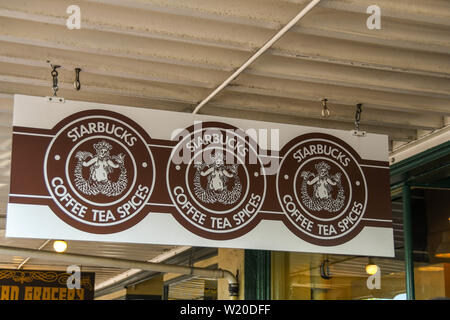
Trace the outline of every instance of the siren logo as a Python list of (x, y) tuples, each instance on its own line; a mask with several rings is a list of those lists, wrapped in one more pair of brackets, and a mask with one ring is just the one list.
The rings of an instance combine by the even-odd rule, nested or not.
[(53, 199), (52, 209), (62, 220), (79, 229), (93, 233), (111, 233), (121, 231), (131, 227), (142, 219), (147, 213), (144, 208), (152, 192), (154, 181), (154, 161), (147, 142), (150, 138), (136, 123), (125, 117), (109, 111), (93, 110), (81, 112), (63, 120), (55, 127), (56, 133), (47, 150), (44, 163), (44, 173), (47, 187)]
[(324, 134), (314, 133), (301, 136), (293, 140), (282, 149), (284, 156), (277, 177), (277, 191), (280, 203), (286, 215), (285, 223), (290, 230), (303, 239), (316, 245), (337, 245), (348, 241), (359, 233), (364, 226), (360, 223), (366, 209), (367, 199), (367, 189), (365, 176), (359, 165), (360, 159), (357, 153), (346, 143), (335, 137)]
[[(263, 167), (254, 146), (249, 137), (232, 126), (221, 123), (206, 123), (199, 129), (194, 125), (183, 132), (178, 138), (179, 142), (172, 152), (167, 167), (167, 185), (170, 196), (179, 214), (174, 214), (175, 218), (186, 228), (196, 234), (206, 238), (221, 240), (234, 238), (243, 235), (253, 228), (259, 221), (258, 213), (263, 202), (266, 190), (266, 180)], [(174, 161), (177, 159), (191, 159), (188, 161)]]
[[(335, 175), (331, 176), (329, 172), (331, 166), (324, 161), (320, 161), (314, 165), (317, 172), (317, 174), (307, 171), (302, 171), (301, 176), (303, 179), (301, 190), (301, 197), (302, 203), (312, 211), (317, 211), (324, 210), (330, 212), (337, 212), (342, 208), (346, 198), (344, 189), (343, 189), (341, 181), (342, 172), (337, 172)], [(338, 188), (337, 196), (334, 199), (332, 195), (334, 187)], [(310, 196), (309, 186), (313, 186), (312, 196)]]
[[(127, 175), (127, 170), (125, 167), (125, 156), (121, 153), (116, 156), (110, 156), (110, 150), (113, 149), (112, 145), (103, 140), (93, 144), (93, 148), (96, 150), (96, 154), (94, 155), (89, 152), (82, 151), (78, 151), (75, 156), (78, 160), (77, 164), (74, 171), (76, 189), (86, 195), (96, 195), (100, 193), (109, 197), (122, 194), (126, 187), (128, 182)], [(120, 167), (120, 175), (116, 182), (110, 181), (109, 174)], [(85, 179), (83, 175), (83, 167), (89, 167), (89, 178)]]
[[(214, 155), (209, 155), (209, 163), (202, 161), (194, 165), (197, 170), (194, 176), (194, 192), (197, 199), (204, 203), (215, 203), (234, 204), (239, 199), (242, 192), (242, 187), (239, 176), (239, 164), (235, 164), (227, 166), (224, 164), (222, 152), (220, 149), (216, 149)], [(202, 177), (206, 177), (207, 183), (202, 182)]]

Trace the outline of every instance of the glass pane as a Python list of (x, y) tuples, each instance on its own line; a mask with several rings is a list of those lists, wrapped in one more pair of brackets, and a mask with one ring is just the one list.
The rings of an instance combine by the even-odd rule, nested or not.
[[(400, 299), (405, 292), (405, 270), (403, 260), (392, 258), (373, 258), (352, 256), (315, 254), (286, 252), (276, 254), (275, 257), (283, 256), (286, 262), (284, 268), (287, 275), (285, 279), (286, 286), (284, 295), (279, 293), (272, 297), (280, 299), (305, 300), (341, 300), (364, 299)], [(366, 268), (368, 264), (377, 266), (374, 275), (367, 274)], [(274, 273), (279, 273), (281, 263), (273, 263)], [(274, 285), (275, 290), (280, 286)]]

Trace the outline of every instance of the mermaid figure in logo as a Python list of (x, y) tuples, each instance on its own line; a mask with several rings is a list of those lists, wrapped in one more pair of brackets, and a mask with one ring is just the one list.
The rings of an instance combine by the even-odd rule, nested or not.
[[(303, 179), (301, 187), (301, 194), (300, 194), (302, 203), (309, 209), (313, 211), (319, 211), (324, 210), (331, 213), (340, 211), (345, 202), (345, 191), (341, 183), (341, 173), (339, 172), (333, 175), (329, 173), (331, 166), (325, 162), (322, 161), (314, 165), (317, 171), (317, 175), (311, 172), (304, 171), (300, 174)], [(313, 193), (310, 197), (308, 190), (308, 186), (313, 186)], [(337, 187), (337, 193), (336, 198), (333, 198), (332, 190)]]
[(113, 159), (116, 160), (117, 164), (112, 161), (109, 151), (113, 148), (111, 145), (104, 141), (94, 144), (94, 148), (96, 151), (96, 155), (91, 157), (93, 158), (89, 161), (85, 161), (81, 164), (85, 167), (90, 167), (90, 179), (95, 182), (102, 183), (109, 181), (108, 176), (113, 170), (120, 167), (120, 165), (124, 163), (124, 154), (119, 154), (118, 156), (114, 156)]
[(224, 164), (223, 157), (222, 153), (217, 153), (210, 158), (214, 161), (214, 165), (209, 168), (204, 172), (200, 172), (201, 176), (208, 176), (208, 180), (207, 189), (215, 191), (220, 192), (226, 189), (225, 177), (232, 178), (234, 175), (230, 173), (224, 168)]
[(317, 171), (318, 175), (314, 177), (311, 181), (307, 181), (307, 185), (314, 185), (314, 197), (321, 199), (329, 199), (331, 196), (331, 190), (334, 185), (335, 187), (340, 178), (340, 174), (337, 174), (335, 178), (337, 181), (333, 181), (329, 174), (330, 166), (324, 162), (321, 162), (315, 166)]

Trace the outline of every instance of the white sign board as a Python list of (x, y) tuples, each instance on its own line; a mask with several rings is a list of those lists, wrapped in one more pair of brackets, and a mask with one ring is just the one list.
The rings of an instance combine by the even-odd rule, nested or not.
[(347, 131), (280, 124), (75, 101), (52, 103), (40, 97), (16, 95), (14, 105), (11, 182), (6, 235), (11, 237), (184, 245), (381, 256), (394, 256), (390, 198), (387, 136), (372, 133), (360, 138)]

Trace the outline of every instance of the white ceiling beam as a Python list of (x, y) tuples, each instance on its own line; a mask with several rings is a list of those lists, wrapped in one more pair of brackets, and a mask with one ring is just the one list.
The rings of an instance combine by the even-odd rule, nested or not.
[[(226, 90), (234, 94), (221, 95), (214, 103), (230, 105), (248, 110), (264, 110), (268, 112), (280, 112), (280, 107), (286, 114), (298, 113), (307, 118), (318, 118), (320, 114), (319, 105), (320, 98), (314, 98), (310, 96), (303, 100), (297, 91), (295, 99), (283, 98), (284, 93), (277, 93), (280, 98), (271, 98), (270, 87), (251, 95), (253, 89), (248, 87), (243, 89), (242, 87), (237, 88), (233, 86)], [(163, 92), (153, 97), (152, 92), (141, 93), (136, 89), (131, 88), (114, 90), (110, 83), (104, 87), (93, 86), (89, 81), (83, 83), (83, 91), (75, 92), (72, 88), (71, 83), (60, 82), (60, 96), (76, 100), (89, 98), (89, 100), (98, 102), (105, 99), (100, 95), (126, 96), (131, 98), (126, 103), (130, 105), (137, 105), (133, 98), (148, 98), (148, 102), (138, 102), (138, 106), (144, 106), (179, 111), (190, 110), (192, 103), (184, 100), (175, 101), (175, 97), (169, 100), (166, 92), (166, 98), (156, 101)], [(368, 111), (363, 116), (372, 124), (410, 128), (435, 129), (442, 125), (440, 115), (426, 114), (419, 116), (402, 112), (396, 112), (394, 106), (389, 110), (378, 110), (371, 108), (370, 104), (364, 108)], [(0, 80), (6, 81), (0, 87), (6, 88), (9, 82), (10, 92), (33, 94), (28, 87), (40, 87), (34, 94), (39, 95), (50, 95), (50, 80), (44, 80), (20, 77), (0, 76)], [(354, 112), (352, 103), (343, 104), (331, 98), (336, 98), (330, 94), (330, 108), (333, 112), (330, 119), (352, 122)], [(115, 105), (119, 103), (116, 99), (111, 98), (103, 102), (114, 100)], [(5, 121), (9, 123), (11, 115), (7, 114)], [(23, 89), (19, 90), (21, 84)], [(322, 92), (331, 93), (326, 91), (318, 91)]]
[(101, 54), (156, 62), (169, 63), (176, 61), (178, 65), (192, 66), (201, 68), (206, 65), (210, 68), (216, 68), (220, 70), (231, 70), (237, 65), (241, 64), (248, 56), (248, 52), (212, 47), (208, 45), (196, 45), (160, 39), (150, 38), (142, 39), (142, 37), (85, 29), (71, 31), (64, 26), (1, 17), (0, 22), (0, 40), (24, 44), (78, 51), (89, 53)]
[[(84, 93), (85, 92), (127, 96), (147, 98), (156, 100), (167, 101), (171, 101), (179, 103), (193, 104), (205, 95), (206, 91), (195, 87), (168, 85), (162, 84), (155, 82), (142, 82), (110, 77), (108, 78), (85, 74), (84, 73), (82, 83)], [(36, 74), (36, 76), (24, 75), (0, 75), (0, 82), (2, 82), (19, 85), (21, 84), (48, 88), (48, 93), (45, 95), (51, 95), (51, 79), (47, 80), (45, 75)], [(64, 79), (64, 74), (60, 72), (58, 96), (64, 96), (65, 92), (73, 90), (73, 79)]]
[[(364, 7), (360, 5), (353, 6), (353, 11), (337, 10), (339, 5), (328, 5), (334, 1), (325, 1), (318, 10), (317, 14), (302, 21), (301, 26), (294, 28), (293, 32), (313, 35), (326, 36), (334, 38), (370, 43), (375, 41), (380, 44), (407, 49), (447, 53), (449, 49), (448, 36), (448, 31), (441, 26), (431, 25), (427, 22), (418, 25), (418, 21), (410, 22), (403, 19), (398, 20), (396, 14), (384, 15), (382, 31), (374, 32), (367, 29), (365, 22), (367, 18), (366, 9), (370, 4)], [(90, 2), (120, 6), (122, 10), (137, 9), (148, 14), (170, 14), (175, 15), (181, 19), (188, 17), (194, 18), (198, 24), (201, 19), (209, 20), (209, 24), (219, 23), (239, 24), (243, 27), (250, 25), (254, 27), (277, 30), (292, 18), (292, 13), (300, 11), (308, 2), (307, 0), (289, 3), (278, 1), (267, 2), (247, 1), (226, 3), (214, 1), (199, 4), (198, 1), (185, 1), (181, 2), (167, 1), (152, 1), (144, 3), (140, 1), (130, 1), (103, 0)], [(251, 34), (251, 30), (247, 30), (236, 37), (232, 32), (220, 36), (223, 41), (229, 35), (229, 41)], [(255, 41), (258, 37), (254, 35), (244, 43), (258, 47)], [(381, 3), (382, 8), (387, 8), (389, 4)], [(394, 12), (404, 17), (403, 7), (402, 12)], [(179, 29), (174, 32), (185, 32)], [(428, 8), (424, 4), (423, 8)], [(318, 15), (322, 19), (317, 19)]]
[[(104, 64), (99, 66), (99, 65), (93, 63), (84, 68), (87, 62), (77, 65), (73, 62), (62, 63), (63, 59), (57, 57), (51, 61), (53, 65), (61, 65), (64, 69), (58, 69), (59, 74), (62, 70), (67, 73), (71, 72), (74, 73), (75, 68), (80, 68), (83, 73), (81, 74), (91, 74), (101, 76), (114, 77), (118, 77), (131, 80), (147, 81), (152, 82), (159, 82), (169, 84), (182, 85), (206, 88), (213, 86), (205, 81), (197, 81), (193, 79), (189, 79), (188, 74), (193, 74), (189, 71), (194, 71), (198, 69), (191, 68), (182, 75), (183, 70), (183, 66), (178, 66), (178, 77), (174, 74), (165, 74), (162, 69), (166, 68), (175, 67), (167, 64), (158, 64), (159, 68), (157, 71), (153, 68), (148, 74), (144, 70), (137, 70), (136, 66), (132, 65), (126, 66), (122, 66), (121, 70), (116, 70)], [(44, 68), (51, 71), (51, 68), (49, 64), (40, 60), (17, 58), (0, 54), (0, 64), (2, 63), (6, 66), (5, 69), (12, 68), (24, 68), (31, 67)], [(7, 69), (2, 72), (6, 73)]]
[(10, 126), (0, 126), (0, 139), (6, 138), (7, 139), (11, 137), (12, 135), (12, 127)]
[[(91, 27), (88, 22), (85, 28), (71, 33), (64, 25), (65, 20), (61, 17), (56, 23), (53, 15), (38, 19), (28, 12), (14, 15), (22, 20), (7, 18), (12, 15), (10, 9), (4, 9), (2, 20), (7, 21), (10, 36), (14, 33), (16, 38), (20, 38), (21, 30), (33, 30), (32, 23), (38, 24), (42, 34), (55, 34), (61, 45), (66, 41), (61, 39), (72, 39), (72, 46), (78, 35), (82, 35), (84, 44), (88, 44), (91, 40), (103, 44), (106, 39), (98, 42), (98, 33), (107, 33), (109, 38), (115, 43), (121, 43), (120, 38), (129, 43), (128, 48), (132, 48), (131, 44), (144, 36), (149, 38), (144, 42), (158, 43), (159, 52), (154, 53), (155, 57), (171, 56), (168, 49), (178, 45), (173, 43), (179, 41), (187, 43), (179, 43), (178, 47), (191, 43), (190, 50), (195, 47), (199, 47), (196, 53), (201, 58), (201, 48), (206, 46), (211, 53), (207, 63), (231, 69), (235, 68), (240, 63), (225, 64), (219, 59), (214, 59), (214, 49), (220, 51), (219, 49), (232, 51), (236, 55), (234, 59), (243, 59), (241, 55), (248, 56), (248, 51), (261, 46), (270, 36), (273, 31), (268, 33), (249, 32), (251, 30), (240, 30), (238, 26), (230, 30), (239, 30), (228, 39), (224, 39), (223, 27), (219, 28), (220, 32), (211, 36), (206, 41), (205, 36), (195, 34), (198, 29), (202, 30), (206, 28), (187, 25), (182, 28), (176, 28), (184, 33), (164, 38), (158, 35), (163, 28), (152, 29), (153, 25), (146, 27), (141, 26), (145, 32), (138, 32), (133, 25), (114, 25), (117, 30), (104, 27), (108, 22), (103, 21), (96, 27)], [(353, 64), (363, 67), (402, 72), (443, 76), (450, 71), (450, 64), (447, 60), (445, 55), (438, 52), (448, 52), (448, 34), (444, 32), (443, 36), (434, 42), (447, 44), (447, 48), (432, 53), (421, 50), (410, 52), (412, 48), (408, 46), (403, 49), (387, 46), (373, 45), (368, 47), (367, 43), (357, 43), (355, 38), (350, 37), (352, 41), (333, 39), (329, 34), (326, 38), (291, 32), (285, 40), (278, 43), (270, 52), (275, 55), (281, 55), (296, 59), (317, 60), (332, 63), (352, 65), (348, 55), (355, 57)], [(421, 37), (417, 36), (417, 42), (423, 47), (425, 42), (434, 37), (425, 35)], [(407, 36), (399, 33), (392, 41), (396, 43)], [(214, 41), (221, 44), (220, 48), (213, 46)], [(228, 42), (234, 43), (229, 48), (223, 45)], [(429, 32), (436, 37), (439, 32)], [(241, 37), (250, 35), (250, 39)], [(191, 39), (195, 39), (197, 43), (192, 43)], [(432, 48), (431, 43), (425, 47)], [(194, 30), (192, 34), (189, 34), (189, 30)], [(149, 50), (151, 50), (150, 46), (145, 45)], [(35, 22), (39, 20), (46, 23)], [(123, 35), (118, 31), (123, 30)], [(100, 15), (94, 17), (100, 19)], [(40, 38), (36, 34), (34, 38)], [(242, 48), (248, 48), (242, 52)], [(196, 60), (190, 63), (198, 63)], [(152, 20), (147, 17), (146, 21)], [(177, 59), (183, 61), (182, 57)], [(135, 47), (140, 47), (136, 43)]]
[[(11, 157), (11, 150), (0, 150), (0, 161), (4, 160), (5, 159), (10, 159)], [(4, 168), (6, 166), (0, 166), (0, 170)]]
[[(14, 64), (26, 67), (30, 66), (50, 68), (44, 57), (56, 64), (62, 65), (66, 69), (81, 67), (84, 73), (119, 77), (127, 79), (159, 82), (207, 88), (211, 88), (227, 75), (227, 71), (209, 70), (163, 63), (157, 63), (138, 60), (72, 52), (57, 49), (49, 50), (38, 47), (15, 44), (4, 42), (0, 48), (0, 62)], [(336, 84), (374, 90), (438, 97), (450, 97), (450, 79), (415, 75), (339, 65), (310, 61), (294, 60), (281, 57), (263, 56), (245, 71), (246, 73), (281, 79), (288, 79), (304, 81), (315, 83)]]
[[(9, 185), (10, 181), (10, 177), (6, 176), (4, 176), (0, 175), (0, 182), (1, 184), (6, 183), (8, 183)], [(8, 160), (8, 164), (10, 164), (11, 160)], [(3, 163), (6, 161), (1, 161), (3, 165)]]
[[(227, 108), (249, 110), (257, 112), (278, 113), (288, 115), (302, 116), (306, 118), (319, 119), (326, 121), (339, 121), (354, 122), (355, 109), (355, 105), (332, 103), (327, 104), (330, 111), (330, 117), (324, 118), (321, 113), (322, 106), (320, 101), (303, 100), (268, 96), (263, 97), (249, 93), (231, 92), (224, 92), (211, 101), (210, 104), (218, 107), (222, 106)], [(411, 129), (431, 130), (441, 128), (443, 124), (441, 116), (427, 113), (421, 114), (420, 117), (414, 113), (400, 112), (392, 110), (380, 110), (367, 107), (363, 104), (362, 122), (368, 124)]]
[[(418, 95), (408, 95), (404, 93), (376, 91), (371, 88), (361, 89), (350, 86), (342, 86), (338, 83), (332, 84), (320, 83), (327, 81), (308, 82), (295, 80), (277, 79), (270, 77), (251, 74), (243, 74), (226, 90), (268, 95), (313, 101), (318, 101), (325, 97), (338, 104), (349, 105), (355, 105), (359, 103), (365, 103), (369, 108), (416, 112), (421, 113), (430, 113), (445, 115), (450, 115), (450, 103), (448, 99), (425, 97)], [(121, 75), (109, 76), (105, 73), (95, 74), (88, 72), (82, 72), (81, 77), (84, 90), (100, 93), (119, 93), (125, 95), (171, 101), (189, 104), (194, 104), (208, 94), (208, 87), (199, 87), (170, 83), (175, 81), (168, 80), (160, 81), (139, 80), (134, 76)], [(50, 67), (37, 67), (26, 65), (9, 64), (0, 62), (1, 70), (0, 77), (4, 82), (42, 86), (47, 86), (50, 93), (51, 79), (49, 73)], [(71, 89), (74, 75), (73, 71), (61, 68), (59, 80), (61, 89)]]
[(343, 65), (339, 65), (313, 61), (296, 60), (288, 59), (281, 57), (274, 57), (264, 56), (254, 63), (245, 73), (280, 79), (288, 79), (314, 83), (332, 84), (351, 87), (381, 91), (420, 95), (433, 97), (450, 98), (450, 78), (442, 78), (401, 73), (392, 71), (380, 70), (372, 70), (365, 68)]
[[(296, 118), (291, 115), (283, 115), (278, 113), (275, 108), (272, 113), (267, 113), (251, 110), (236, 110), (212, 107), (207, 109), (207, 114), (212, 114), (220, 116), (231, 117), (235, 113), (248, 119), (263, 120), (262, 116), (266, 116), (275, 122), (322, 126), (331, 128), (352, 129), (354, 125), (350, 122), (326, 121), (319, 119), (309, 119), (300, 115)], [(63, 85), (59, 96), (65, 97), (66, 99), (92, 101), (103, 103), (110, 103), (114, 100), (115, 104), (122, 103), (118, 98), (122, 94), (119, 92), (114, 92), (110, 90), (109, 94), (105, 93), (99, 94), (92, 92), (87, 88), (79, 92), (66, 88), (69, 85)], [(11, 84), (9, 90), (18, 93), (25, 93), (44, 96), (50, 89), (45, 81), (31, 81), (27, 79), (10, 79), (13, 80), (21, 80)], [(144, 100), (138, 101), (144, 97), (137, 97), (138, 105), (130, 93), (126, 95), (131, 98), (126, 101), (125, 105), (136, 106), (144, 106), (156, 109), (162, 109), (176, 111), (189, 111), (187, 104), (176, 104), (173, 106), (167, 101), (155, 101), (153, 97), (148, 96), (147, 104)], [(395, 130), (391, 127), (382, 127), (383, 123), (379, 125), (370, 127), (377, 133), (389, 133), (399, 140), (410, 141), (415, 138), (416, 130), (404, 128), (399, 128)], [(2, 83), (0, 78), (0, 88), (5, 88), (8, 84)], [(110, 94), (115, 96), (105, 100)], [(300, 123), (298, 119), (302, 119)]]
[[(318, 9), (314, 17), (308, 17), (298, 26), (293, 29), (294, 32), (311, 35), (332, 38), (399, 48), (420, 51), (436, 52), (446, 54), (450, 51), (449, 32), (448, 27), (425, 24), (386, 17), (382, 5), (381, 8), (381, 29), (373, 30), (367, 29), (366, 22), (370, 15), (366, 13), (366, 7), (363, 11), (357, 12), (348, 12), (328, 9), (323, 7)], [(327, 2), (337, 2), (335, 1), (324, 1)]]
[(11, 94), (5, 94), (0, 92), (0, 117), (7, 117), (9, 116), (12, 120), (13, 104), (13, 95)]
[(336, 39), (329, 37), (321, 37), (294, 33), (290, 33), (280, 40), (269, 53), (275, 55), (287, 57), (293, 59), (298, 59), (324, 62), (380, 70), (393, 71), (414, 74), (426, 75), (447, 78), (450, 73), (450, 63), (447, 54), (425, 52), (366, 43), (359, 43), (355, 41)]
[[(11, 127), (12, 125), (12, 114), (10, 113), (4, 112), (0, 112), (0, 127)], [(2, 109), (1, 107), (0, 105), (0, 109)], [(8, 109), (9, 111), (9, 108)]]
[[(258, 23), (262, 26), (276, 26), (286, 22), (285, 16), (290, 13), (298, 11), (298, 8), (306, 5), (309, 0), (255, 0), (249, 1), (229, 0), (225, 2), (221, 0), (200, 1), (196, 0), (148, 0), (144, 1), (136, 0), (88, 0), (84, 2), (107, 5), (115, 5), (124, 8), (134, 8), (139, 10), (152, 11), (181, 15), (188, 15), (197, 18), (209, 18), (224, 21), (233, 21), (237, 23)], [(381, 6), (387, 17), (414, 21), (422, 23), (450, 25), (449, 3), (445, 0), (428, 0), (424, 1), (398, 0), (378, 0), (377, 4)], [(374, 4), (372, 0), (333, 0), (324, 2), (319, 6), (326, 8), (351, 12), (365, 12), (367, 7)]]
[(226, 90), (238, 92), (245, 92), (270, 96), (291, 98), (303, 100), (319, 101), (324, 98), (339, 104), (355, 105), (358, 103), (362, 103), (371, 108), (420, 113), (426, 113), (428, 112), (443, 115), (450, 115), (450, 102), (448, 99), (425, 97), (417, 95), (384, 92), (366, 89), (362, 89), (336, 85), (311, 83), (298, 81), (279, 79), (275, 82), (272, 78), (243, 74), (230, 85)]
[[(67, 99), (72, 100), (101, 103), (116, 105), (125, 105), (145, 108), (160, 109), (179, 112), (186, 111), (190, 112), (193, 105), (186, 102), (172, 100), (168, 98), (164, 98), (160, 99), (156, 97), (127, 94), (123, 94), (119, 91), (107, 90), (100, 92), (100, 88), (96, 88), (84, 87), (78, 92), (74, 90), (72, 85), (62, 83), (57, 95)], [(21, 78), (12, 78), (10, 77), (5, 80), (12, 80), (4, 82), (0, 81), (0, 93), (20, 94), (44, 97), (52, 94), (48, 81), (37, 80)], [(4, 141), (3, 146), (0, 139), (0, 150), (10, 150), (10, 140), (7, 146), (8, 141)]]
[[(165, 40), (189, 44), (204, 45), (218, 48), (235, 50), (247, 52), (251, 51), (251, 46), (241, 46), (236, 44), (215, 40), (214, 36), (204, 36), (205, 30), (202, 35), (197, 37), (192, 34), (188, 37), (184, 37), (180, 36), (180, 29), (177, 30), (177, 25), (167, 22), (175, 18), (183, 19), (183, 17), (166, 16), (158, 18), (164, 24), (158, 28), (150, 30), (144, 26), (139, 27), (135, 25), (137, 17), (129, 18), (128, 25), (126, 20), (124, 21), (120, 20), (123, 25), (110, 24), (111, 20), (98, 21), (104, 17), (108, 7), (97, 8), (97, 11), (102, 10), (102, 14), (92, 18), (92, 23), (83, 13), (83, 29), (94, 31), (98, 31), (118, 34), (120, 35)], [(27, 2), (26, 11), (21, 11), (25, 7), (19, 7), (19, 1), (15, 2), (15, 10), (0, 8), (0, 17), (3, 17), (39, 23), (42, 23), (65, 27), (67, 16), (64, 10), (59, 10), (60, 15), (55, 17), (56, 8), (49, 8), (45, 14), (30, 13), (30, 9), (29, 2)], [(204, 26), (198, 26), (198, 21), (195, 27), (204, 30), (207, 28), (211, 34), (212, 25), (206, 25), (211, 21), (204, 21)], [(120, 15), (120, 12), (111, 12), (115, 16)], [(135, 15), (142, 15), (142, 12), (134, 12)], [(88, 15), (92, 11), (88, 9), (85, 11)], [(190, 31), (193, 33), (198, 33), (197, 29)], [(222, 28), (227, 27), (223, 24)], [(148, 21), (148, 15), (145, 20)]]
[[(271, 87), (264, 88), (255, 95), (248, 95), (255, 90), (249, 87), (244, 88), (232, 86), (226, 90), (238, 93), (244, 91), (245, 95), (239, 94), (235, 97), (228, 94), (213, 102), (219, 105), (233, 105), (237, 108), (258, 112), (262, 110), (269, 113), (278, 113), (281, 105), (284, 114), (299, 114), (305, 118), (319, 118), (320, 112), (319, 97), (307, 97), (306, 101), (301, 99), (301, 94), (295, 93), (295, 99), (284, 99), (283, 97), (290, 94), (288, 90), (286, 93), (271, 92)], [(112, 97), (105, 101), (103, 96), (125, 96), (130, 98), (123, 104), (136, 105), (135, 98), (148, 99), (147, 101), (137, 102), (138, 106), (142, 106), (179, 111), (189, 110), (192, 105), (187, 101), (171, 99), (165, 98), (155, 102), (162, 93), (155, 96), (147, 92), (141, 93), (136, 89), (130, 87), (125, 90), (114, 89), (109, 82), (106, 87), (91, 86), (89, 82), (83, 84), (83, 91), (75, 92), (72, 88), (72, 83), (60, 83), (61, 90), (59, 94), (67, 99), (80, 100), (87, 99), (92, 101), (109, 103), (113, 100), (115, 104), (121, 103)], [(425, 129), (433, 129), (441, 126), (441, 117), (430, 114), (419, 116), (413, 114), (397, 113), (392, 106), (391, 110), (382, 111), (373, 109), (364, 102), (365, 110), (363, 117), (369, 124), (381, 126), (408, 128), (416, 126)], [(0, 76), (5, 83), (0, 83), (0, 87), (6, 88), (9, 82), (10, 92), (24, 93), (40, 95), (50, 95), (50, 80), (33, 79), (20, 77), (10, 77)], [(328, 91), (318, 90), (319, 93), (326, 93), (330, 100), (329, 104), (332, 111), (332, 116), (328, 121), (334, 120), (352, 122), (354, 112), (352, 108), (353, 103), (342, 104)], [(36, 93), (30, 92), (30, 87), (39, 89)], [(277, 95), (281, 98), (272, 98), (271, 95)], [(19, 89), (21, 84), (24, 89)]]
[[(300, 113), (298, 116), (286, 115), (278, 113), (273, 113), (259, 112), (237, 109), (228, 108), (206, 105), (205, 108), (205, 113), (209, 115), (221, 116), (226, 115), (227, 117), (265, 121), (269, 118), (271, 122), (317, 127), (346, 130), (354, 130), (354, 124), (349, 122), (333, 121), (328, 122), (320, 119), (303, 118)], [(368, 132), (388, 135), (392, 139), (409, 142), (416, 139), (416, 130), (368, 125), (361, 124), (361, 129)]]
[[(379, 0), (375, 2), (372, 0), (341, 0), (337, 1), (326, 1), (320, 5), (323, 7), (337, 10), (357, 13), (366, 12), (367, 7), (376, 3), (381, 8), (383, 16), (390, 18), (399, 19), (427, 24), (437, 25), (450, 26), (450, 3), (446, 0), (430, 0), (422, 1), (400, 0)], [(287, 2), (302, 5), (306, 0), (279, 0), (282, 2)]]

